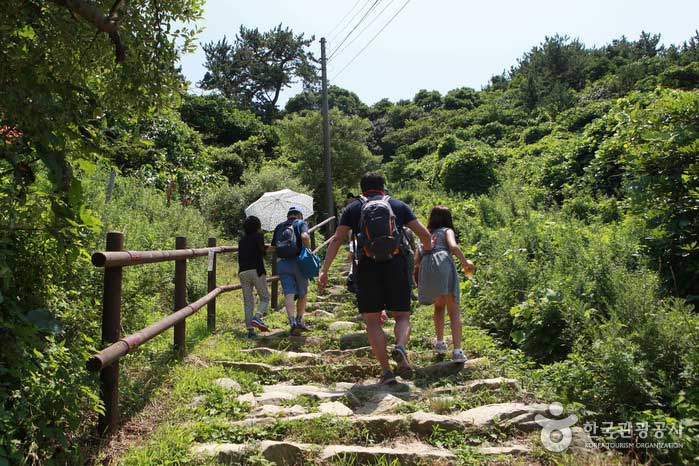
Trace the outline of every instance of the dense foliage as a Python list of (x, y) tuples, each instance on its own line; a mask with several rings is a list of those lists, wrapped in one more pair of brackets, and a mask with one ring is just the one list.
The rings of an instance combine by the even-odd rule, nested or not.
[[(699, 33), (680, 46), (660, 47), (659, 37), (644, 32), (636, 42), (623, 38), (596, 49), (558, 35), (529, 50), (508, 72), (496, 76), (480, 91), (464, 87), (445, 93), (420, 89), (413, 99), (394, 102), (384, 99), (368, 107), (350, 90), (330, 86), (331, 152), (336, 200), (356, 190), (360, 175), (371, 168), (385, 171), (393, 194), (409, 202), (423, 219), (436, 203), (451, 206), (461, 243), (477, 268), (475, 280), (464, 285), (464, 316), (532, 363), (532, 377), (551, 389), (547, 396), (586, 406), (588, 416), (605, 420), (678, 419), (685, 424), (684, 449), (651, 452), (659, 461), (699, 462), (699, 317)], [(223, 41), (206, 45), (208, 73), (202, 84), (216, 93), (186, 96), (174, 60), (191, 46), (195, 30), (176, 25), (199, 18), (199, 0), (145, 3), (118, 13), (119, 40), (98, 32), (87, 20), (75, 20), (61, 2), (19, 2), (0, 19), (4, 50), (0, 55), (0, 177), (0, 432), (0, 465), (80, 461), (79, 447), (100, 408), (93, 378), (87, 376), (83, 364), (99, 339), (100, 276), (89, 263), (88, 252), (102, 247), (105, 231), (124, 230), (128, 249), (165, 249), (181, 234), (197, 247), (219, 230), (230, 240), (238, 237), (246, 206), (266, 191), (288, 188), (314, 194), (320, 212), (323, 201), (321, 120), (311, 40), (280, 26), (268, 32), (242, 28), (234, 44)], [(124, 332), (135, 331), (171, 309), (171, 270), (166, 264), (135, 269), (124, 281)], [(278, 110), (279, 93), (297, 78), (307, 83), (306, 89)], [(190, 298), (204, 293), (202, 265), (193, 265), (187, 284)], [(279, 59), (264, 59), (264, 50), (276, 50)], [(107, 13), (113, 2), (91, 2)]]
[(549, 386), (556, 397), (569, 404), (582, 403), (593, 418), (616, 421), (678, 419), (685, 427), (681, 449), (644, 452), (658, 459), (687, 464), (698, 461), (697, 429), (699, 334), (699, 267), (699, 189), (696, 169), (699, 158), (699, 85), (694, 71), (699, 58), (699, 34), (680, 46), (659, 47), (659, 37), (644, 33), (637, 41), (619, 40), (597, 50), (560, 36), (550, 37), (526, 54), (509, 72), (496, 77), (480, 92), (457, 90), (464, 104), (454, 104), (455, 90), (443, 97), (441, 106), (435, 92), (419, 91), (412, 102), (378, 103), (369, 109), (379, 146), (384, 148), (385, 169), (402, 194), (425, 216), (433, 205), (442, 203), (453, 207), (457, 227), (477, 266), (476, 281), (466, 286), (468, 320), (489, 329), (503, 344), (519, 350), (540, 365), (532, 375)]

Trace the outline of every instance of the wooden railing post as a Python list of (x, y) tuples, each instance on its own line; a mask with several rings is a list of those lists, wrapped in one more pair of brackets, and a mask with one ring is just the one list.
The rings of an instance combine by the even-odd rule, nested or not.
[[(187, 260), (184, 259), (175, 261), (175, 279), (174, 302), (174, 312), (181, 309), (187, 305), (186, 278)], [(183, 320), (174, 326), (174, 349), (181, 355), (185, 354), (186, 326), (186, 322)], [(176, 237), (176, 249), (187, 249), (187, 244), (186, 237)]]
[[(216, 253), (209, 252), (208, 273), (208, 292), (213, 291), (216, 287), (216, 269), (217, 265), (216, 260), (217, 260)], [(214, 297), (207, 305), (207, 328), (209, 332), (214, 332), (216, 325), (216, 300)], [(216, 247), (217, 243), (217, 238), (209, 238), (207, 245), (209, 247)]]
[[(271, 303), (272, 309), (276, 310), (279, 308), (278, 303), (278, 293), (279, 285), (278, 281), (273, 281), (271, 285)], [(271, 273), (273, 277), (277, 275), (277, 255), (275, 250), (272, 255), (272, 269)]]
[(311, 250), (315, 250), (316, 246), (316, 242), (315, 231), (312, 231), (310, 237)]
[[(122, 282), (122, 267), (105, 268), (104, 276), (102, 330), (102, 346), (106, 346), (119, 340), (121, 324), (120, 318)], [(102, 369), (100, 373), (100, 394), (105, 410), (104, 414), (99, 416), (98, 425), (98, 433), (102, 436), (116, 432), (119, 422), (118, 389), (119, 367), (119, 360)], [(106, 239), (106, 251), (122, 251), (124, 243), (124, 234), (119, 232), (108, 232)]]

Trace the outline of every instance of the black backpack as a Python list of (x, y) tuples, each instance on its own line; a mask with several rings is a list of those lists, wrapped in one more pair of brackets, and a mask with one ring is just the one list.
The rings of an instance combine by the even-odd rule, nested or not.
[(300, 236), (298, 232), (298, 220), (294, 220), (290, 222), (288, 221), (278, 226), (275, 233), (276, 239), (276, 253), (279, 258), (291, 258), (296, 257), (301, 253)]
[(365, 256), (372, 258), (377, 262), (384, 262), (391, 259), (400, 252), (400, 247), (402, 234), (395, 215), (389, 202), (390, 196), (384, 195), (383, 196), (369, 198), (362, 196), (359, 199), (361, 203), (361, 213), (357, 235), (358, 247)]

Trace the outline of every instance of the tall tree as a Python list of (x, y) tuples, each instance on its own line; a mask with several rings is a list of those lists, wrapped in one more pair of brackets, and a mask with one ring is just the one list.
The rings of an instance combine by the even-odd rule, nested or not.
[[(328, 104), (329, 108), (336, 108), (348, 115), (357, 115), (361, 117), (366, 117), (368, 113), (368, 108), (354, 92), (348, 90), (331, 84), (328, 88)], [(288, 100), (284, 110), (288, 113), (297, 113), (309, 110), (320, 110), (321, 106), (321, 94), (319, 91), (307, 90), (296, 95)]]
[[(336, 109), (329, 111), (333, 135), (330, 148), (332, 173), (337, 196), (349, 190), (354, 191), (362, 174), (369, 170), (379, 168), (380, 158), (372, 155), (366, 146), (371, 129), (370, 121), (357, 116), (349, 116)], [(318, 193), (324, 193), (323, 178), (318, 176), (318, 170), (322, 165), (323, 156), (322, 133), (322, 118), (320, 112), (313, 111), (302, 114), (292, 114), (277, 122), (276, 126), (280, 134), (280, 153), (294, 164), (295, 171), (300, 174), (302, 182)]]
[(288, 28), (283, 28), (281, 24), (268, 32), (260, 32), (258, 28), (250, 29), (241, 26), (233, 44), (229, 43), (225, 37), (220, 41), (207, 43), (203, 47), (206, 57), (205, 65), (208, 71), (198, 85), (205, 90), (215, 90), (232, 99), (243, 108), (248, 108), (263, 116), (269, 123), (277, 113), (277, 104), (282, 90), (300, 80), (306, 88), (312, 88), (318, 83), (317, 60), (308, 49), (315, 37), (305, 38), (303, 34), (296, 35)]

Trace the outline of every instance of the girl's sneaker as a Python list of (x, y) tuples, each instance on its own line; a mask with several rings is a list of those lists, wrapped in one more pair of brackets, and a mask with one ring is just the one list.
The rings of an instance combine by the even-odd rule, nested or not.
[(435, 351), (437, 355), (444, 355), (448, 353), (448, 345), (443, 341), (438, 341), (435, 345)]
[(256, 328), (262, 332), (267, 332), (270, 330), (269, 329), (263, 321), (259, 317), (255, 316), (256, 317), (253, 317), (251, 321), (251, 325)]
[(465, 362), (468, 360), (467, 359), (464, 353), (461, 349), (455, 349), (452, 354), (452, 360), (454, 361), (461, 362)]
[(397, 381), (394, 374), (390, 371), (385, 371), (379, 381), (379, 385), (394, 385), (398, 382)]

